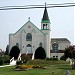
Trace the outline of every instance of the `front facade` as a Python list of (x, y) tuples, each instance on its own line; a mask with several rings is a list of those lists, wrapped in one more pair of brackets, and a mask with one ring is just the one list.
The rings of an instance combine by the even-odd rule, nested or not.
[(46, 53), (46, 57), (50, 58), (50, 20), (49, 20), (47, 11), (46, 6), (45, 8), (42, 20), (41, 21), (41, 30), (36, 27), (30, 20), (20, 28), (17, 32), (13, 34), (9, 34), (9, 49), (10, 51), (12, 47), (16, 45), (18, 47), (19, 47), (21, 54), (27, 54), (34, 55), (37, 48), (40, 47), (44, 48)]
[(30, 54), (34, 60), (34, 55), (37, 48), (41, 47), (45, 49), (46, 57), (47, 59), (47, 57), (50, 58), (51, 57), (61, 59), (59, 58), (63, 55), (63, 51), (65, 48), (66, 47), (70, 45), (70, 41), (64, 38), (60, 39), (61, 38), (53, 38), (51, 39), (50, 33), (51, 31), (50, 26), (50, 22), (47, 11), (46, 6), (45, 7), (43, 17), (41, 21), (41, 29), (38, 29), (30, 20), (30, 18), (27, 23), (24, 24), (17, 32), (13, 34), (9, 34), (9, 53), (10, 51), (13, 46), (17, 46), (20, 50), (21, 54)]

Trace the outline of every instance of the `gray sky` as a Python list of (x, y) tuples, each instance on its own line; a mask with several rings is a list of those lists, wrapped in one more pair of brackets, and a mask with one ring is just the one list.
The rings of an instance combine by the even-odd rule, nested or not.
[[(32, 9), (16, 10), (5, 10), (1, 11), (0, 9), (0, 36), (1, 34), (0, 39), (0, 49), (5, 50), (5, 49), (7, 45), (8, 43), (9, 45), (9, 35), (10, 33), (14, 33), (20, 28), (28, 21), (28, 17), (30, 17), (31, 22), (35, 24), (40, 30), (41, 28), (41, 20), (43, 16), (44, 8), (40, 9)], [(65, 8), (48, 8), (47, 11), (48, 9), (48, 13), (51, 23), (51, 37), (54, 38), (68, 38), (72, 43), (73, 45), (74, 43), (74, 7), (67, 7)], [(26, 5), (33, 5), (38, 4), (36, 5), (40, 4), (39, 5), (45, 4), (46, 1), (47, 4), (62, 3), (72, 3), (75, 1), (73, 0), (0, 0), (0, 7), (5, 6), (15, 6), (20, 5), (18, 6), (23, 5), (21, 6)]]

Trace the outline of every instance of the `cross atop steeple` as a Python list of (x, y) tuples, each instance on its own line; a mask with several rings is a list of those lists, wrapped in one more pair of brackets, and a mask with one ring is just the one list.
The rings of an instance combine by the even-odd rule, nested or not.
[(46, 6), (46, 1), (45, 3), (45, 8)]

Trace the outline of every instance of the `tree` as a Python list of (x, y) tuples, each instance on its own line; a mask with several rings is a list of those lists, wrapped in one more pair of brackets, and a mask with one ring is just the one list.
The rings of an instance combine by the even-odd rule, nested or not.
[(67, 59), (68, 57), (72, 59), (72, 58), (75, 59), (75, 46), (70, 46), (66, 48), (65, 47), (65, 51), (64, 54)]
[[(72, 59), (72, 69), (75, 69), (75, 46), (70, 46), (66, 48), (64, 54), (64, 55), (67, 59), (68, 57)], [(74, 63), (73, 64), (73, 62), (74, 62)]]
[(4, 55), (4, 50), (3, 52), (1, 48), (0, 51), (0, 57), (3, 57)]
[(36, 59), (45, 59), (46, 58), (46, 54), (44, 48), (40, 47), (36, 49), (34, 57)]
[(7, 45), (5, 53), (5, 55), (9, 55), (9, 45)]
[(11, 59), (13, 57), (15, 58), (13, 59), (17, 59), (19, 55), (20, 51), (20, 50), (17, 46), (13, 46), (11, 50), (9, 55)]

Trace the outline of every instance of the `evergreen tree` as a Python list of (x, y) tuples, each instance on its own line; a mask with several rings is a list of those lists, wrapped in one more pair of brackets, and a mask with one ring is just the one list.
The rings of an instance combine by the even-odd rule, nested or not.
[(11, 50), (9, 55), (11, 59), (13, 57), (15, 58), (13, 59), (17, 59), (19, 55), (20, 51), (20, 50), (17, 46), (13, 46)]
[(46, 58), (46, 54), (44, 48), (40, 47), (36, 49), (34, 57), (36, 59), (45, 59)]
[(7, 45), (5, 53), (5, 55), (9, 55), (9, 45)]

